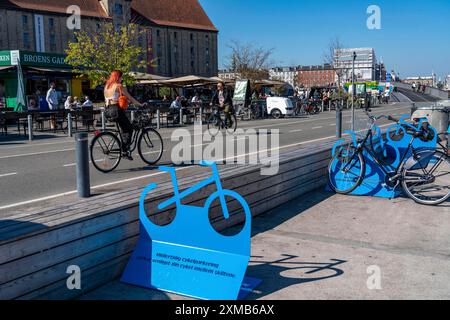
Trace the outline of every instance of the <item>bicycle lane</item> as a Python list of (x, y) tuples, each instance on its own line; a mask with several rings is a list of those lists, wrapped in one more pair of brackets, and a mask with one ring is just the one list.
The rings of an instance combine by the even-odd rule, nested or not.
[[(8, 145), (0, 145), (0, 160), (25, 156), (40, 156), (49, 153), (62, 153), (69, 152), (74, 150), (74, 139), (66, 136), (58, 135), (50, 141), (38, 140), (31, 142), (21, 140), (9, 142)], [(252, 121), (238, 121), (238, 128), (246, 130), (251, 128), (258, 129), (279, 129), (283, 130), (293, 127), (294, 130), (297, 127), (317, 123), (320, 125), (330, 125), (335, 122), (336, 117), (334, 112), (325, 112), (317, 115), (299, 118), (268, 119)], [(408, 113), (410, 106), (397, 106), (391, 105), (372, 110), (374, 114)], [(172, 128), (163, 128), (159, 131), (163, 139), (167, 141), (171, 137), (173, 130), (180, 129), (176, 127)], [(344, 110), (343, 114), (344, 120), (350, 119), (350, 110)], [(193, 133), (194, 126), (181, 127)], [(361, 113), (361, 110), (357, 110), (357, 113)], [(206, 130), (206, 125), (203, 129)]]
[[(62, 152), (55, 152), (32, 154), (25, 156), (0, 159), (0, 184), (5, 187), (0, 189), (0, 207), (31, 200), (45, 198), (49, 196), (72, 192), (76, 184), (75, 176), (74, 149), (68, 148), (69, 150)], [(124, 181), (135, 181), (134, 179), (143, 179), (147, 176), (147, 172), (156, 168), (147, 168), (135, 153), (135, 161), (131, 162), (124, 160), (116, 172), (108, 175), (101, 174), (91, 167), (91, 186), (111, 184), (117, 187)], [(334, 127), (326, 130), (309, 130), (305, 133), (298, 133), (282, 134), (280, 138), (280, 145), (283, 146), (292, 144), (297, 145), (303, 143), (312, 143), (317, 140), (328, 139), (334, 137)], [(163, 133), (165, 145), (165, 152), (160, 164), (171, 164), (171, 149), (176, 143), (170, 141), (169, 136)], [(283, 131), (289, 131), (289, 127), (283, 126)], [(290, 118), (280, 122), (293, 122)], [(278, 122), (272, 124), (278, 126), (282, 125)]]

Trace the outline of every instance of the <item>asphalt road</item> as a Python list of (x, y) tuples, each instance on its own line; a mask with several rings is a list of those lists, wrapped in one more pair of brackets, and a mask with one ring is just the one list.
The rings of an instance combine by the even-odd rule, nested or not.
[[(21, 140), (0, 142), (0, 215), (14, 211), (23, 206), (35, 203), (42, 203), (56, 198), (75, 194), (76, 186), (75, 146), (74, 139), (63, 136), (49, 136), (45, 138), (41, 137), (32, 142)], [(294, 148), (303, 144), (335, 139), (336, 125), (336, 115), (334, 111), (313, 116), (294, 118), (261, 120), (249, 122), (239, 122), (238, 127), (246, 130), (252, 128), (259, 130), (264, 129), (281, 131), (279, 137), (280, 152), (287, 148)], [(123, 160), (115, 172), (108, 174), (98, 172), (91, 166), (91, 186), (95, 191), (116, 190), (142, 181), (158, 172), (157, 168), (146, 166), (139, 158), (136, 151), (133, 162)], [(378, 107), (373, 110), (374, 115), (388, 114), (396, 116), (410, 113), (410, 104), (402, 103), (394, 103), (387, 106)], [(161, 129), (160, 133), (164, 141), (165, 151), (159, 165), (171, 165), (171, 149), (179, 142), (171, 142), (171, 136), (174, 129)], [(365, 129), (367, 122), (367, 117), (358, 109), (357, 114), (358, 119), (356, 129)], [(344, 130), (350, 129), (351, 111), (345, 110), (343, 120)], [(193, 126), (183, 128), (193, 133)], [(380, 126), (388, 126), (388, 122), (380, 122)], [(202, 147), (209, 143), (205, 142)], [(244, 137), (236, 139), (247, 139)], [(244, 153), (248, 152), (248, 147)]]
[(398, 88), (398, 91), (404, 95), (413, 102), (425, 103), (428, 102), (435, 102), (440, 100), (431, 96), (415, 92)]

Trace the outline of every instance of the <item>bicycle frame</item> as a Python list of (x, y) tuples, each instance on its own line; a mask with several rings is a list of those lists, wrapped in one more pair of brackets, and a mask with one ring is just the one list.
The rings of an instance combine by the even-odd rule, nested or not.
[[(136, 150), (137, 146), (138, 138), (142, 130), (141, 129), (139, 130), (133, 130), (133, 134), (131, 138), (130, 149), (131, 152), (133, 152)], [(122, 147), (124, 143), (122, 135), (122, 131), (117, 123), (116, 122), (116, 126), (117, 130), (107, 130), (107, 131), (116, 133), (117, 134), (118, 134), (121, 145)]]
[[(373, 133), (372, 129), (370, 129), (364, 141), (361, 145), (361, 149), (366, 151), (373, 159), (382, 171), (387, 175), (388, 175), (392, 172), (388, 170), (388, 166), (383, 160), (378, 157), (374, 151), (372, 138), (373, 140)], [(413, 136), (406, 150), (403, 154), (398, 166), (395, 170), (396, 176), (394, 177), (398, 178), (398, 176), (404, 164), (404, 162), (409, 153), (409, 152), (412, 148), (413, 154), (415, 154), (415, 150), (412, 146), (413, 143), (415, 139)], [(370, 148), (366, 146), (367, 141), (370, 137), (371, 144)]]
[[(361, 152), (365, 150), (373, 159), (380, 169), (388, 176), (393, 172), (389, 170), (388, 165), (376, 155), (373, 145), (373, 129), (375, 125), (375, 121), (371, 127), (368, 131), (365, 138), (356, 146), (356, 151), (351, 160), (343, 169), (344, 171), (351, 170), (346, 167), (352, 163), (354, 157)], [(411, 149), (414, 157), (416, 154), (416, 149), (412, 146), (415, 139), (414, 135), (410, 141), (406, 150), (403, 154), (397, 168), (395, 170), (395, 176), (389, 178), (393, 181), (396, 181), (399, 177), (404, 166), (404, 162), (409, 153)], [(422, 121), (419, 123), (419, 127), (416, 127), (408, 124), (402, 119), (405, 124), (409, 127), (417, 130), (422, 125)], [(369, 140), (370, 142), (370, 148), (366, 145)]]
[(160, 170), (170, 173), (173, 182), (174, 190), (174, 196), (158, 205), (158, 209), (162, 210), (175, 203), (178, 208), (182, 206), (181, 200), (186, 197), (203, 188), (211, 184), (215, 184), (218, 192), (220, 195), (220, 200), (223, 212), (225, 219), (229, 219), (230, 216), (227, 208), (224, 194), (216, 163), (212, 162), (202, 161), (199, 165), (207, 166), (212, 168), (212, 175), (208, 178), (193, 186), (180, 193), (179, 190), (178, 181), (175, 168), (171, 167), (161, 167)]

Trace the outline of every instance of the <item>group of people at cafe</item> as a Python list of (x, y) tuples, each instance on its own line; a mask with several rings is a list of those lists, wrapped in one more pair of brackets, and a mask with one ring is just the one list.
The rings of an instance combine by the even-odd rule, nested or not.
[[(69, 110), (75, 110), (85, 108), (93, 108), (93, 103), (90, 99), (89, 96), (85, 96), (84, 100), (82, 103), (78, 97), (68, 96), (64, 104), (64, 109)], [(56, 83), (52, 82), (48, 91), (47, 90), (46, 99), (49, 109), (49, 110), (54, 111), (61, 109), (60, 106), (58, 96), (56, 89)]]

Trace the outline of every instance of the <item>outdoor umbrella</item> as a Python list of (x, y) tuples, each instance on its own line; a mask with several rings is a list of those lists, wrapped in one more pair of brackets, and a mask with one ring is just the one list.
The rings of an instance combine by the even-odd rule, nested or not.
[(187, 76), (161, 81), (165, 84), (171, 85), (175, 85), (180, 87), (191, 86), (206, 84), (211, 84), (216, 82), (214, 81), (209, 78), (191, 75), (188, 76)]

